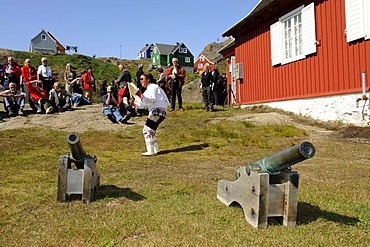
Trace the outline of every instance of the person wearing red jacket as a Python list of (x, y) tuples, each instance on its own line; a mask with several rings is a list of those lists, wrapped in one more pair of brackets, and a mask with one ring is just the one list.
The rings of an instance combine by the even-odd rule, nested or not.
[[(30, 59), (26, 59), (24, 63), (24, 65), (21, 69), (23, 82), (26, 84), (28, 90), (30, 101), (29, 99), (31, 108), (39, 113), (42, 113), (43, 109), (42, 109), (44, 105), (45, 111), (51, 106), (51, 105), (48, 99), (48, 93), (42, 86), (42, 82), (37, 80), (37, 70), (31, 65), (31, 61)], [(51, 110), (50, 108), (49, 111)]]
[(85, 96), (92, 104), (92, 100), (93, 88), (95, 83), (95, 79), (93, 75), (92, 68), (93, 67), (89, 67), (86, 73), (83, 74), (82, 78), (83, 82), (83, 86), (85, 94)]
[(16, 88), (17, 90), (20, 89), (20, 83), (21, 69), (19, 65), (14, 61), (14, 57), (8, 57), (8, 64), (4, 66), (4, 89), (9, 89), (9, 87), (8, 85), (12, 82), (14, 82), (16, 84)]
[(175, 56), (172, 60), (172, 66), (166, 69), (166, 77), (167, 81), (171, 88), (171, 111), (175, 111), (176, 95), (178, 99), (179, 110), (184, 111), (184, 109), (182, 105), (182, 87), (184, 84), (185, 78), (186, 76), (184, 68), (179, 65), (178, 59)]
[(29, 100), (31, 108), (39, 114), (44, 112), (48, 114), (53, 112), (53, 108), (51, 103), (49, 99), (49, 95), (47, 91), (43, 86), (41, 82), (42, 81), (35, 80), (31, 80), (33, 81), (27, 81), (26, 83), (29, 94)]
[(37, 72), (35, 68), (31, 65), (31, 61), (30, 59), (26, 59), (24, 63), (24, 65), (21, 69), (22, 77), (23, 82), (26, 83), (35, 80), (37, 80)]

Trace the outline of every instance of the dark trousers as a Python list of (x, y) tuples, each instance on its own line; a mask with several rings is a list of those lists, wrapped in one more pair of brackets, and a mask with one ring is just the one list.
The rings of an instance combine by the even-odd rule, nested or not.
[(209, 109), (213, 110), (213, 100), (211, 88), (210, 86), (207, 86), (202, 88), (202, 93), (203, 99), (205, 103), (205, 109), (207, 110), (211, 110)]
[(171, 99), (172, 97), (171, 105), (172, 103), (171, 108), (174, 109), (175, 109), (176, 97), (177, 95), (178, 99), (179, 109), (183, 108), (182, 105), (182, 90), (179, 85), (179, 82), (177, 81), (172, 81), (171, 84)]
[(51, 80), (42, 80), (43, 84), (43, 88), (47, 90), (48, 94), (50, 92), (53, 87), (54, 82)]

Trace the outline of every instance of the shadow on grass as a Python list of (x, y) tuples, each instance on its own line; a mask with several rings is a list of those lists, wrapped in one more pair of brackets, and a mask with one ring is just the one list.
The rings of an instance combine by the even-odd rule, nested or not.
[(161, 156), (163, 154), (174, 153), (181, 152), (192, 151), (201, 150), (205, 148), (209, 147), (209, 143), (202, 143), (204, 144), (192, 145), (180, 148), (178, 148), (171, 150), (165, 150), (160, 152)]
[(135, 201), (141, 201), (147, 199), (144, 196), (131, 190), (131, 188), (121, 188), (114, 185), (103, 185), (98, 188), (98, 189), (94, 194), (94, 200), (97, 200), (107, 198), (116, 198), (125, 197), (130, 200)]
[[(297, 225), (303, 225), (308, 224), (315, 221), (319, 218), (322, 218), (334, 222), (347, 225), (355, 225), (361, 221), (357, 218), (347, 216), (335, 213), (322, 210), (318, 207), (305, 202), (298, 202), (297, 215)], [(279, 217), (268, 217), (268, 225), (283, 225), (283, 216)], [(230, 206), (243, 209), (238, 202), (233, 202)]]
[(351, 217), (335, 213), (323, 210), (318, 207), (305, 202), (298, 202), (297, 215), (297, 224), (301, 225), (304, 224), (308, 224), (320, 218), (326, 219), (326, 220), (343, 224), (348, 225), (357, 225), (355, 224), (361, 221), (357, 218)]

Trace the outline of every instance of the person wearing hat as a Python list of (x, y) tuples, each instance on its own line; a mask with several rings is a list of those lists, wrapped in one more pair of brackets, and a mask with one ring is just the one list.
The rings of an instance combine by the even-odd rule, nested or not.
[(141, 92), (142, 93), (144, 93), (145, 89), (142, 85), (140, 81), (141, 74), (142, 76), (144, 73), (143, 68), (143, 64), (139, 64), (138, 67), (138, 69), (136, 73), (137, 81), (137, 86)]
[(49, 93), (50, 91), (53, 87), (52, 73), (51, 69), (48, 65), (48, 61), (46, 57), (42, 57), (41, 62), (42, 64), (38, 67), (37, 74), (37, 80), (42, 81), (43, 87)]

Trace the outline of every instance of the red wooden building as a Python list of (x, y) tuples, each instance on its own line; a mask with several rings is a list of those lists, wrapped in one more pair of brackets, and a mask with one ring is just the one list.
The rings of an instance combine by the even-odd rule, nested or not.
[[(367, 71), (370, 79), (370, 14), (370, 0), (261, 0), (247, 16), (223, 33), (224, 37), (231, 36), (235, 39), (233, 44), (229, 45), (219, 51), (227, 58), (229, 65), (229, 82), (235, 95), (235, 103), (241, 105), (263, 104), (271, 102), (294, 102), (299, 99), (313, 99), (343, 95), (350, 97), (348, 102), (353, 102), (353, 107), (359, 93), (363, 92), (363, 71)], [(345, 112), (339, 112), (337, 118), (328, 120), (344, 120), (340, 115), (348, 111), (353, 113), (354, 109), (348, 109), (348, 103), (344, 100)], [(318, 105), (317, 99), (311, 109), (313, 113)], [(310, 106), (306, 100), (304, 108)], [(352, 122), (357, 120), (353, 119), (344, 121)], [(302, 114), (302, 109), (296, 111)], [(310, 113), (309, 109), (306, 113)]]
[(194, 67), (196, 71), (196, 72), (200, 73), (199, 72), (203, 71), (204, 68), (206, 64), (209, 64), (210, 66), (210, 70), (213, 71), (215, 67), (214, 63), (210, 61), (207, 57), (202, 54), (196, 59), (196, 61), (194, 63)]

